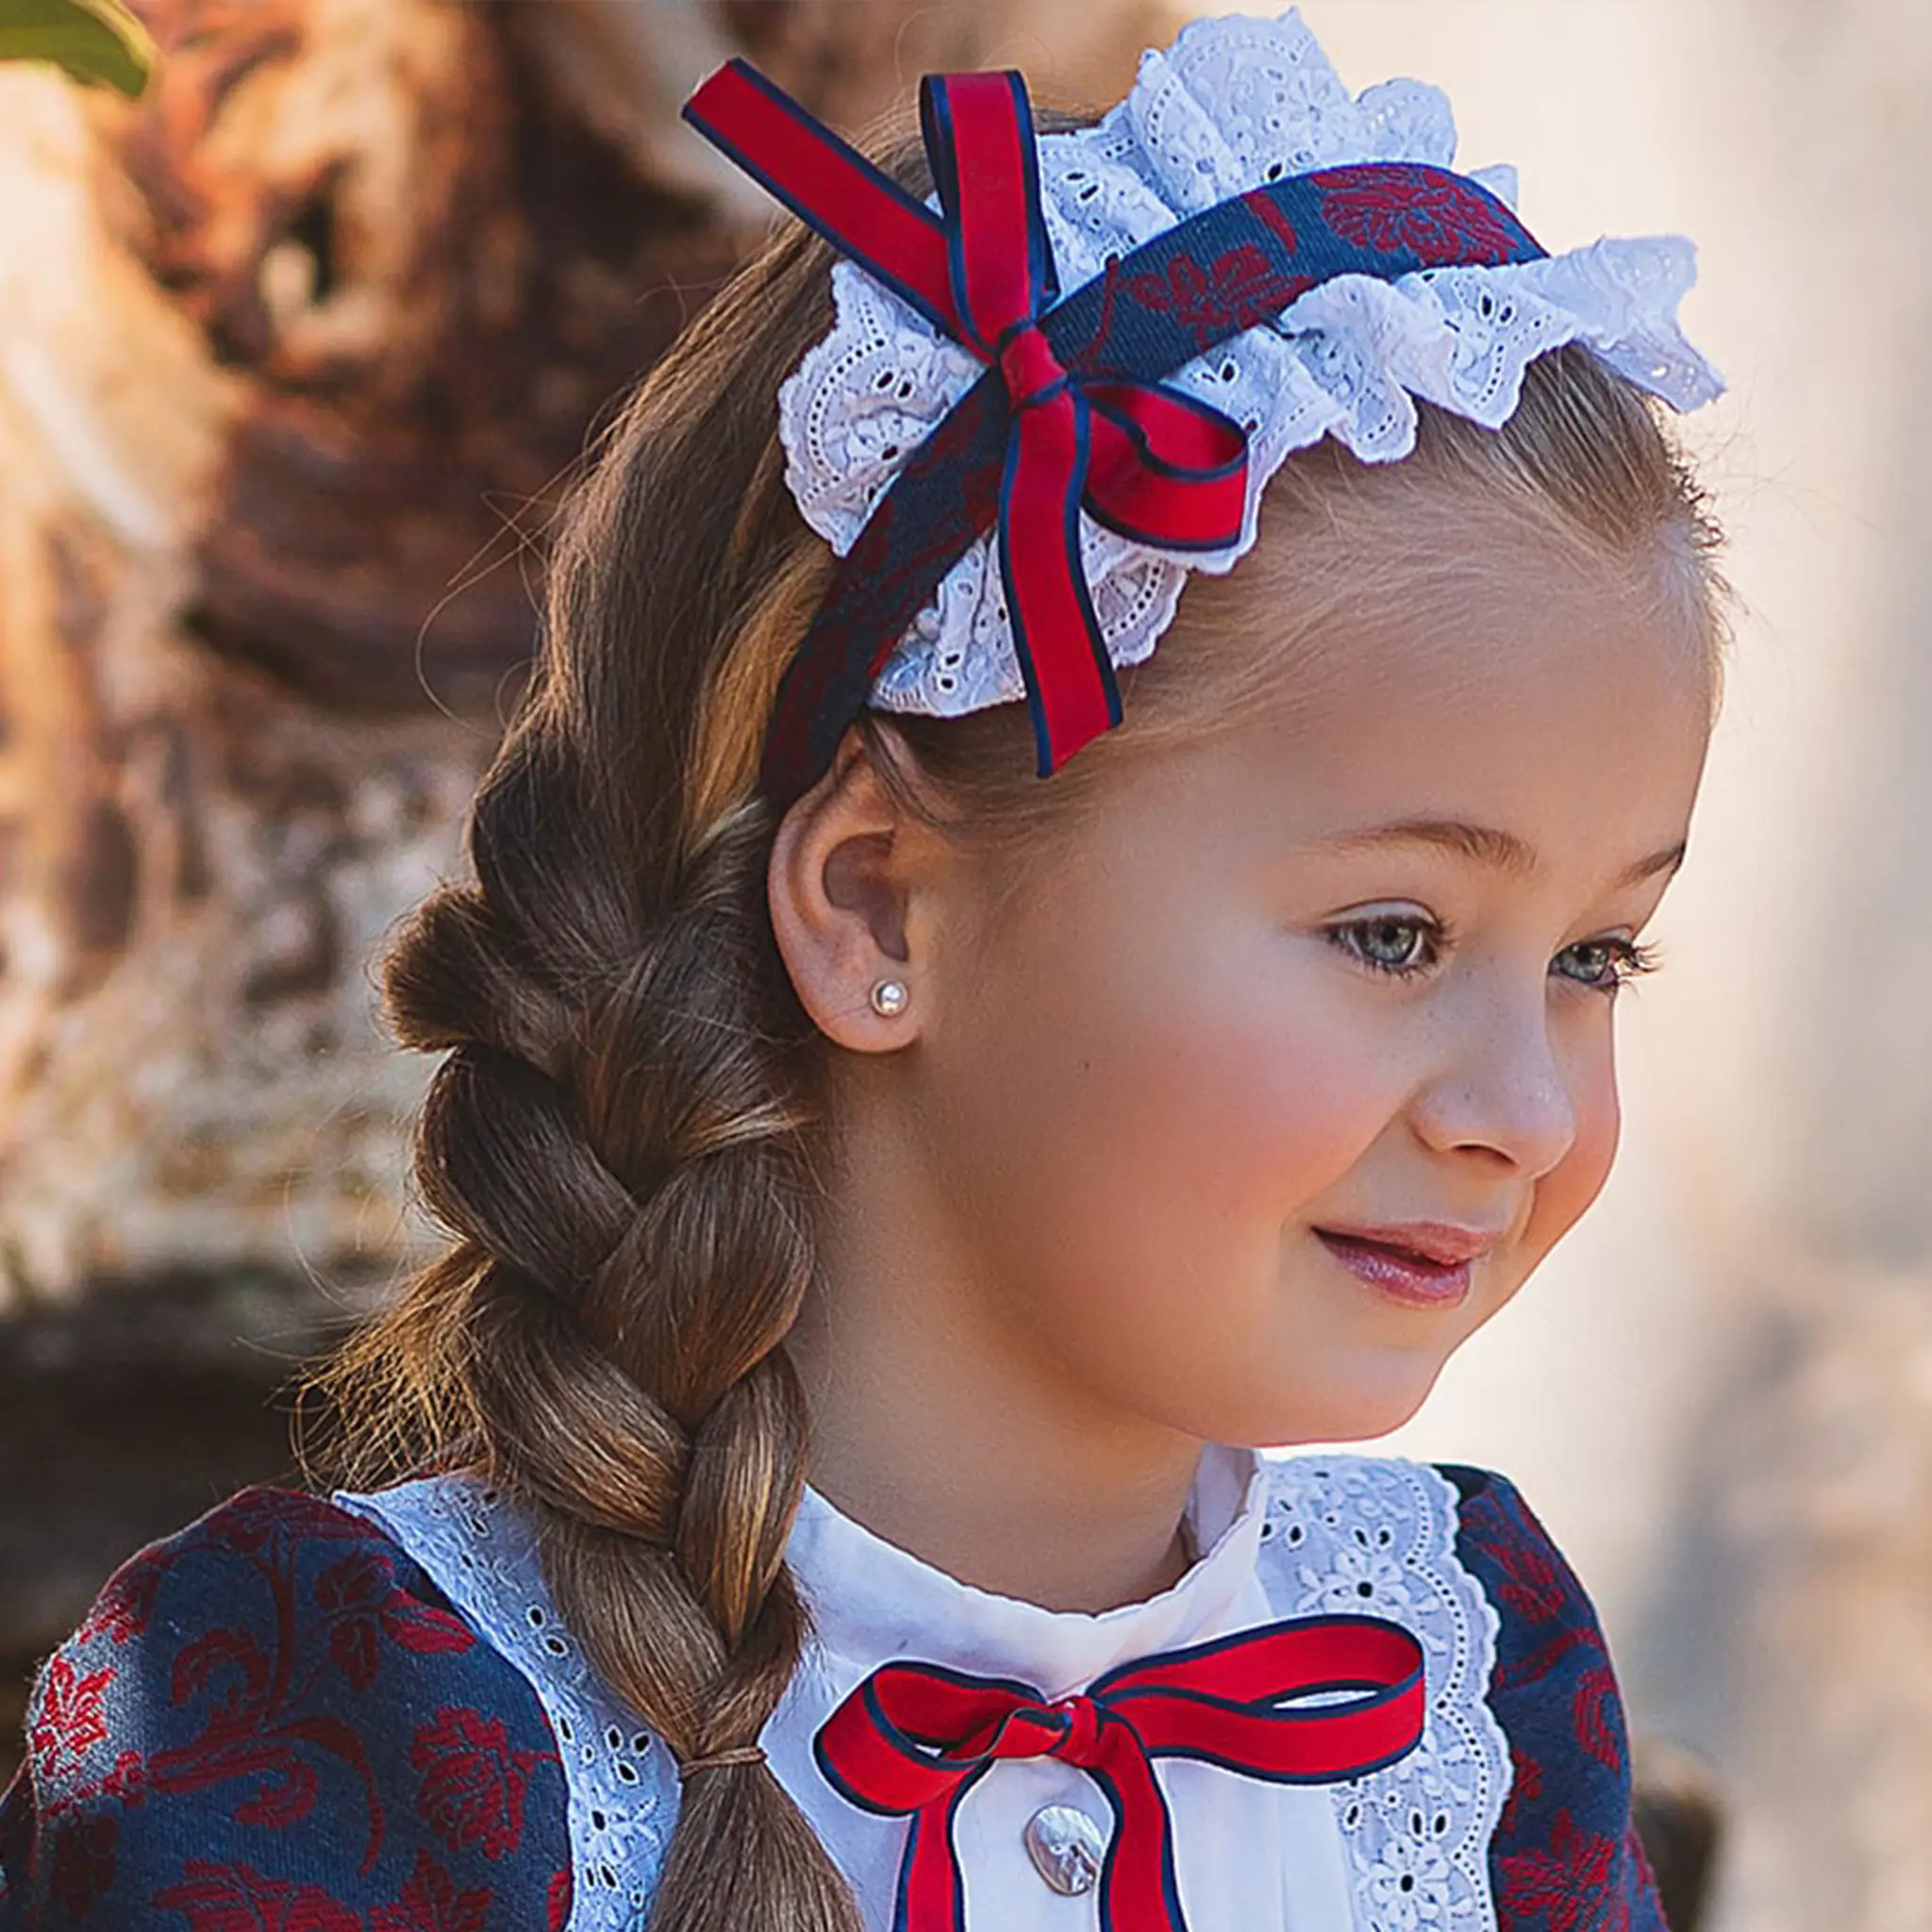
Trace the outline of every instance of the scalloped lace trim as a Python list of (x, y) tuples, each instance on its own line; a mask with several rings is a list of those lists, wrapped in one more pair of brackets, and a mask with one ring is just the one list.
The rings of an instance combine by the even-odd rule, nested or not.
[(1412, 1755), (1382, 1772), (1335, 1786), (1333, 1795), (1350, 1865), (1359, 1932), (1497, 1932), (1488, 1852), (1511, 1786), (1512, 1769), (1507, 1740), (1487, 1702), (1499, 1626), (1498, 1614), (1454, 1551), (1459, 1496), (1451, 1484), (1427, 1465), (1391, 1459), (1341, 1456), (1298, 1457), (1274, 1465), (1260, 1570), (1279, 1615), (1363, 1612), (1387, 1616), (1413, 1630), (1424, 1646), (1429, 1706), (1424, 1740)]
[[(1341, 275), (1307, 292), (1273, 324), (1240, 335), (1167, 377), (1243, 425), (1251, 438), (1244, 528), (1230, 549), (1178, 558), (1081, 522), (1082, 553), (1103, 635), (1116, 665), (1141, 662), (1173, 619), (1189, 567), (1224, 573), (1254, 544), (1261, 491), (1289, 455), (1332, 433), (1365, 461), (1398, 460), (1414, 447), (1418, 396), (1495, 428), (1514, 411), (1527, 363), (1562, 343), (1581, 340), (1628, 378), (1684, 410), (1720, 393), (1721, 378), (1679, 332), (1675, 308), (1695, 276), (1695, 250), (1683, 237), (1609, 240), (1528, 265), (1437, 269), (1397, 279)], [(1040, 137), (1043, 211), (1063, 291), (1070, 292), (1134, 246), (1201, 208), (1282, 175), (1354, 161), (1453, 162), (1457, 135), (1446, 96), (1422, 82), (1395, 79), (1351, 97), (1295, 10), (1277, 20), (1237, 16), (1191, 22), (1167, 50), (1144, 54), (1133, 91), (1095, 126)], [(832, 269), (836, 323), (780, 389), (779, 420), (791, 488), (807, 521), (842, 556), (899, 469), (981, 372), (977, 361), (852, 262)], [(965, 554), (882, 668), (872, 695), (885, 708), (954, 716), (1024, 695), (990, 537)], [(1473, 175), (1513, 205), (1514, 171), (1497, 167)]]
[(373, 1493), (337, 1492), (336, 1506), (376, 1522), (415, 1559), (476, 1631), (529, 1682), (556, 1735), (566, 1781), (574, 1880), (568, 1932), (638, 1932), (646, 1923), (676, 1814), (679, 1786), (669, 1752), (603, 1684), (554, 1608), (528, 1527), (494, 1489), (470, 1476), (427, 1477)]
[[(1258, 1569), (1277, 1616), (1345, 1612), (1387, 1615), (1414, 1631), (1424, 1646), (1430, 1714), (1421, 1747), (1394, 1767), (1332, 1788), (1353, 1886), (1357, 1932), (1498, 1932), (1488, 1853), (1511, 1785), (1508, 1743), (1487, 1702), (1499, 1626), (1497, 1612), (1455, 1553), (1458, 1496), (1449, 1481), (1423, 1463), (1338, 1455), (1272, 1462)], [(556, 1613), (527, 1529), (492, 1489), (473, 1478), (448, 1475), (367, 1494), (338, 1492), (335, 1503), (379, 1524), (426, 1572), (476, 1630), (531, 1683), (558, 1740), (569, 1795), (569, 1827), (575, 1880), (569, 1932), (636, 1932), (646, 1921), (677, 1809), (677, 1780), (668, 1753), (603, 1686)]]

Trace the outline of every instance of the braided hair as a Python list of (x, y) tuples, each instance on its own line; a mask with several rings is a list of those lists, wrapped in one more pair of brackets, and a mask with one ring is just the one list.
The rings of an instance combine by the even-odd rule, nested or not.
[(795, 237), (749, 270), (686, 337), (627, 407), (561, 533), (548, 579), (544, 649), (519, 715), (480, 787), (468, 827), (469, 877), (441, 887), (410, 919), (387, 962), (386, 1008), (404, 1045), (444, 1054), (419, 1124), (418, 1185), (454, 1241), (328, 1374), (365, 1467), (468, 1466), (500, 1484), (532, 1513), (558, 1607), (604, 1675), (681, 1760), (724, 1759), (686, 1785), (653, 1922), (659, 1932), (746, 1927), (856, 1932), (850, 1895), (790, 1797), (752, 1749), (794, 1670), (805, 1620), (783, 1557), (804, 1480), (807, 1418), (799, 1384), (780, 1346), (812, 1276), (813, 1038), (773, 942), (763, 887), (774, 825), (751, 788), (760, 714), (783, 660), (825, 573), (771, 461), (721, 459), (771, 445), (770, 399), (800, 344), (829, 323), (825, 271)]
[[(560, 527), (547, 578), (543, 648), (521, 708), (478, 791), (469, 827), (469, 874), (438, 890), (408, 923), (387, 966), (387, 1008), (405, 1045), (444, 1055), (419, 1127), (419, 1183), (452, 1242), (325, 1373), (354, 1480), (462, 1467), (502, 1485), (536, 1521), (551, 1591), (597, 1668), (683, 1763), (710, 1762), (686, 1785), (652, 1920), (653, 1932), (858, 1932), (855, 1903), (804, 1817), (754, 1748), (799, 1659), (806, 1616), (783, 1558), (806, 1475), (807, 1409), (782, 1344), (814, 1279), (814, 1224), (827, 1143), (825, 1047), (793, 992), (773, 935), (764, 882), (776, 823), (755, 789), (759, 746), (779, 677), (824, 589), (832, 561), (786, 492), (772, 398), (831, 318), (828, 249), (793, 225), (755, 258), (691, 326), (622, 410)], [(1325, 598), (1318, 564), (1353, 511), (1403, 521), (1414, 489), (1484, 492), (1624, 559), (1663, 552), (1716, 662), (1714, 529), (1646, 400), (1580, 348), (1533, 363), (1517, 414), (1497, 433), (1427, 408), (1415, 457), (1377, 471), (1329, 446), (1298, 454), (1271, 487), (1261, 551), (1235, 578), (1264, 586), (1268, 634), (1220, 653), (1191, 636), (1122, 674), (1129, 721), (1041, 787), (1024, 707), (1000, 706), (957, 720), (861, 718), (858, 734), (894, 797), (929, 823), (1020, 855), (1091, 802), (1134, 746), (1230, 716), (1241, 682), (1278, 674), (1337, 600), (1363, 595), (1358, 549)], [(1208, 579), (1183, 608), (1227, 630), (1235, 582)], [(919, 144), (902, 136), (882, 162), (917, 193), (926, 188)], [(1292, 568), (1268, 575), (1271, 525)]]

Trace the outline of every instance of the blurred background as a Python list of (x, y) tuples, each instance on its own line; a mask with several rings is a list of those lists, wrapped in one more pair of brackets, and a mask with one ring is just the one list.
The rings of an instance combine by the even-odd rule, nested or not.
[[(3, 1779), (28, 1674), (122, 1557), (247, 1481), (291, 1475), (287, 1377), (417, 1252), (403, 1189), (407, 1127), (424, 1071), (386, 1050), (374, 1021), (371, 964), (385, 929), (454, 858), (460, 810), (530, 649), (536, 537), (591, 425), (761, 229), (766, 208), (675, 120), (691, 84), (741, 51), (841, 126), (862, 126), (930, 67), (1021, 64), (1042, 99), (1112, 100), (1190, 9), (1129, 0), (142, 0), (157, 65), (138, 101), (18, 63), (0, 67), (0, 1739)], [(1670, 965), (1622, 1006), (1627, 1127), (1619, 1170), (1600, 1205), (1391, 1447), (1505, 1467), (1550, 1523), (1604, 1607), (1654, 1783), (1712, 1768), (1729, 1824), (1707, 1923), (1723, 1932), (1885, 1932), (1932, 1924), (1932, 492), (1921, 476), (1932, 419), (1932, 5), (1925, 0), (1308, 0), (1303, 10), (1352, 87), (1414, 73), (1449, 90), (1469, 164), (1518, 162), (1529, 226), (1557, 248), (1609, 232), (1687, 231), (1703, 250), (1686, 325), (1734, 387), (1684, 427), (1731, 533), (1739, 641), (1691, 857), (1657, 927)]]

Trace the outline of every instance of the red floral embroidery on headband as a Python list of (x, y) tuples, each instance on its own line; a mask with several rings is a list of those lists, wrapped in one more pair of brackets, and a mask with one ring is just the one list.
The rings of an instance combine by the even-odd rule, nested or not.
[(1257, 246), (1243, 243), (1216, 258), (1204, 272), (1191, 257), (1179, 257), (1167, 262), (1164, 271), (1133, 276), (1128, 283), (1129, 291), (1147, 308), (1172, 316), (1178, 324), (1193, 331), (1203, 351), (1232, 333), (1253, 328), (1286, 307), (1314, 283), (1312, 276), (1283, 276)]
[(1424, 266), (1498, 265), (1520, 258), (1520, 231), (1504, 225), (1496, 204), (1454, 177), (1433, 169), (1379, 163), (1323, 170), (1309, 178), (1322, 196), (1324, 219), (1338, 236), (1356, 246), (1389, 252), (1406, 250), (1418, 257)]

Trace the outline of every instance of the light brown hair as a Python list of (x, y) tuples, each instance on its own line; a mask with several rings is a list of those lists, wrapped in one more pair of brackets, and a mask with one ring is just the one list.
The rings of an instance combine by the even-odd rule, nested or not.
[[(786, 492), (774, 396), (830, 317), (828, 249), (794, 226), (766, 248), (702, 314), (627, 403), (561, 525), (549, 567), (541, 655), (527, 696), (477, 794), (468, 834), (472, 876), (441, 888), (411, 919), (388, 962), (387, 1008), (404, 1044), (445, 1055), (420, 1125), (419, 1184), (452, 1244), (341, 1357), (328, 1376), (362, 1482), (435, 1467), (481, 1471), (535, 1518), (556, 1602), (604, 1675), (682, 1762), (755, 1744), (795, 1668), (806, 1620), (783, 1557), (807, 1470), (807, 1411), (782, 1344), (815, 1273), (813, 1230), (825, 1127), (824, 1044), (801, 1008), (772, 938), (764, 881), (775, 820), (754, 788), (758, 754), (777, 680), (824, 591), (832, 559)], [(957, 720), (863, 718), (865, 747), (907, 805), (1005, 853), (1023, 875), (1027, 850), (1104, 795), (1112, 768), (1161, 736), (1208, 730), (1313, 646), (1334, 597), (1385, 594), (1412, 562), (1393, 541), (1370, 584), (1350, 530), (1413, 528), (1415, 507), (1447, 490), (1620, 573), (1639, 572), (1716, 675), (1719, 640), (1711, 522), (1644, 397), (1574, 347), (1534, 363), (1518, 411), (1499, 433), (1424, 407), (1416, 454), (1374, 472), (1330, 443), (1292, 458), (1270, 488), (1261, 545), (1226, 581), (1197, 580), (1155, 658), (1121, 676), (1127, 721), (1044, 785), (1036, 779), (1025, 708), (1005, 705)], [(753, 1760), (704, 1771), (687, 1782), (652, 1924), (660, 1932), (857, 1932), (849, 1891), (771, 1770)], [(1241, 634), (1242, 600), (1266, 591), (1268, 639)], [(922, 192), (921, 165), (903, 143), (887, 164)]]

